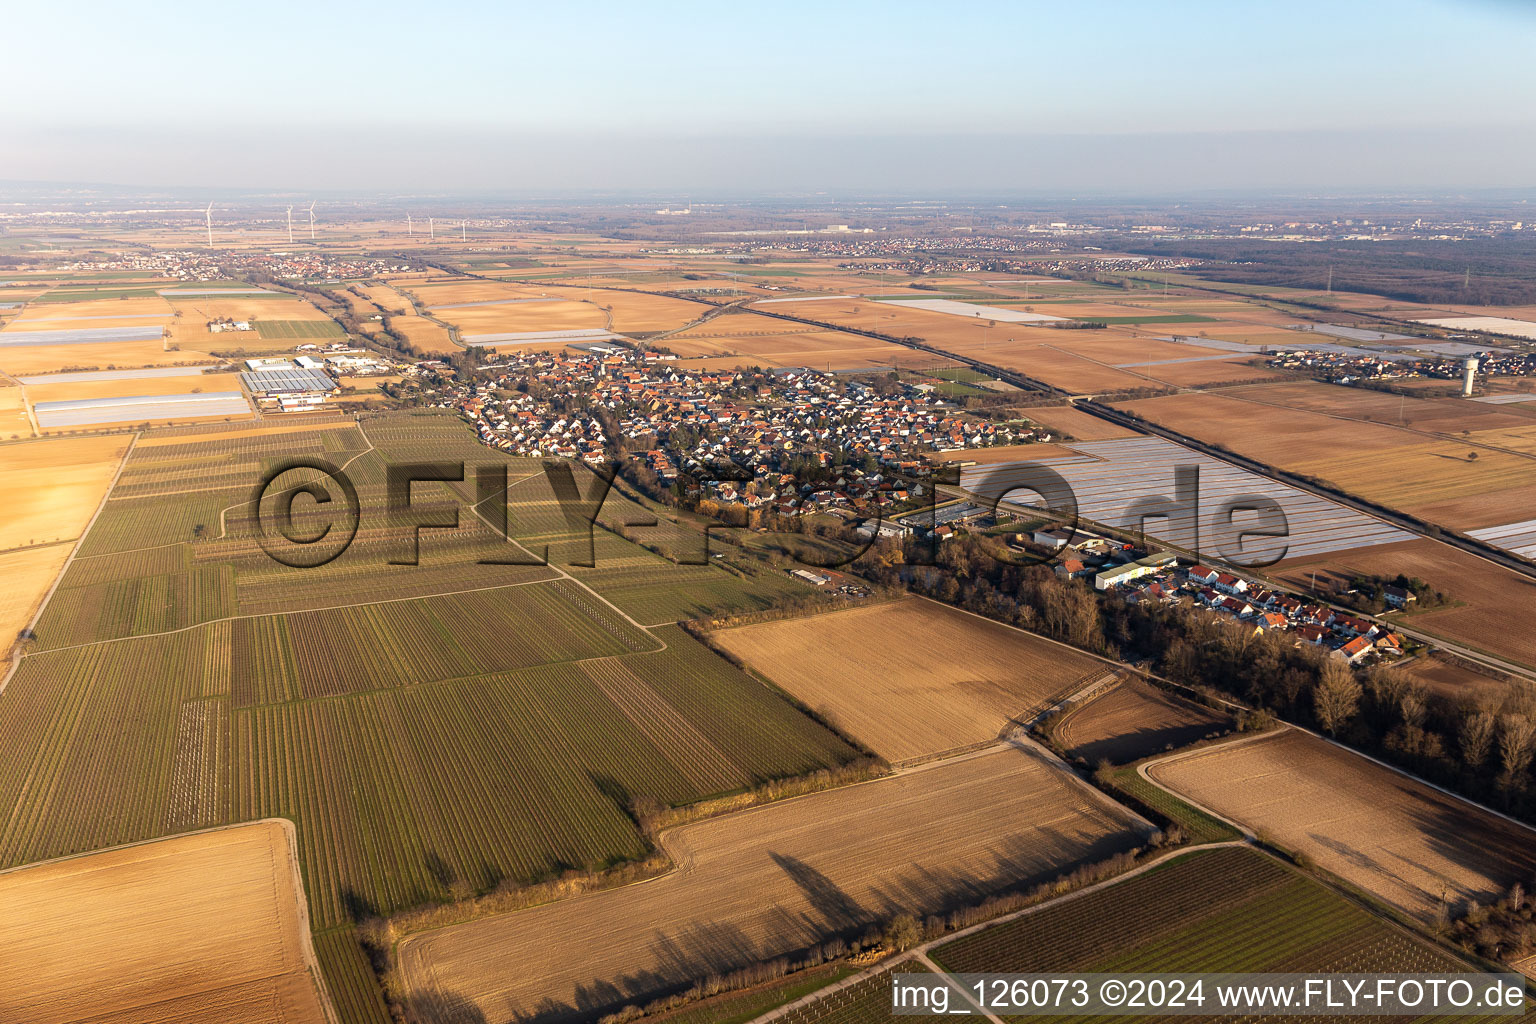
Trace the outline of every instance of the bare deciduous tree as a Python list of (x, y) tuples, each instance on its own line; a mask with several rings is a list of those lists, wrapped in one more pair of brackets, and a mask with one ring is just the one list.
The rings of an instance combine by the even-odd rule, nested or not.
[(1500, 783), (1507, 787), (1522, 788), (1536, 748), (1536, 723), (1524, 715), (1516, 714), (1507, 714), (1501, 717), (1498, 741), (1499, 754), (1504, 770)]
[(1461, 722), (1458, 739), (1463, 761), (1468, 768), (1476, 769), (1485, 764), (1489, 755), (1495, 728), (1495, 717), (1486, 711), (1481, 711), (1464, 715)]
[(1356, 714), (1363, 689), (1348, 664), (1337, 661), (1328, 661), (1323, 667), (1314, 691), (1315, 712), (1319, 723), (1330, 735), (1334, 735)]

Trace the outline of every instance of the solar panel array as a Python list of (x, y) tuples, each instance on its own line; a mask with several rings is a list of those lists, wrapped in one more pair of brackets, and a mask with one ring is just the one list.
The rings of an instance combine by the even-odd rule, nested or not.
[[(1041, 458), (1035, 462), (1060, 476), (1073, 491), (1081, 517), (1118, 529), (1139, 532), (1144, 526), (1149, 536), (1207, 556), (1257, 566), (1285, 557), (1312, 555), (1410, 540), (1413, 535), (1334, 502), (1243, 470), (1156, 437), (1072, 443), (1079, 455)], [(1041, 505), (1040, 497), (1017, 489), (1028, 475), (1019, 462), (967, 467), (961, 475), (961, 486), (990, 502), (1005, 497), (1011, 505)], [(1286, 537), (1236, 536), (1243, 528), (1262, 526), (1262, 513), (1238, 512), (1227, 518), (1223, 506), (1252, 497), (1273, 499), (1284, 516)], [(1193, 478), (1195, 493), (1180, 495), (1176, 487), (1176, 472), (1181, 466)]]
[(309, 391), (330, 391), (336, 387), (335, 381), (324, 372), (316, 369), (289, 366), (242, 372), (241, 379), (245, 387), (254, 394), (291, 393)]

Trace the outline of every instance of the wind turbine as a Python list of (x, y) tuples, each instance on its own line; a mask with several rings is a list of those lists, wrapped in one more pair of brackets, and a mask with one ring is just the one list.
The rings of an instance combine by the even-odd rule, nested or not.
[(461, 220), (461, 241), (467, 241), (467, 236), (466, 221)]
[(429, 240), (435, 240), (435, 219), (429, 216)]
[(207, 228), (208, 248), (213, 249), (213, 243), (211, 227), (211, 210), (214, 203), (210, 202), (205, 213), (205, 219)]
[(288, 240), (291, 246), (293, 243), (292, 206), (290, 205), (287, 209), (287, 218)]
[(315, 202), (313, 200), (308, 210), (310, 222), (310, 232), (312, 242), (315, 238), (315, 219), (314, 214), (315, 206)]
[(414, 236), (414, 233), (411, 214), (407, 213), (408, 231), (408, 235)]

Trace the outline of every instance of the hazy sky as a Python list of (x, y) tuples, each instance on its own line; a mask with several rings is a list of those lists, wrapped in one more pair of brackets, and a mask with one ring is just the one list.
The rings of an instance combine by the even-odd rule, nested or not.
[(1175, 191), (1210, 187), (1536, 185), (1536, 6), (1513, 0), (1398, 0), (1394, 2), (988, 3), (385, 3), (139, 4), (14, 4), (5, 17), (6, 50), (0, 69), (0, 179), (274, 188), (439, 190), (625, 188), (747, 192), (814, 188)]

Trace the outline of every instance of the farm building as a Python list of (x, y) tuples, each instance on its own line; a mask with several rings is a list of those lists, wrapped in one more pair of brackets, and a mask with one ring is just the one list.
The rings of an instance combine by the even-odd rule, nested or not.
[(1107, 569), (1096, 574), (1094, 578), (1095, 588), (1099, 590), (1106, 590), (1113, 586), (1146, 576), (1155, 574), (1176, 564), (1176, 557), (1170, 553), (1157, 553), (1144, 556), (1134, 561)]
[(249, 370), (241, 374), (242, 385), (260, 402), (269, 406), (275, 404), (282, 412), (315, 408), (322, 404), (326, 396), (336, 392), (338, 384), (325, 372), (314, 368), (289, 365)]

